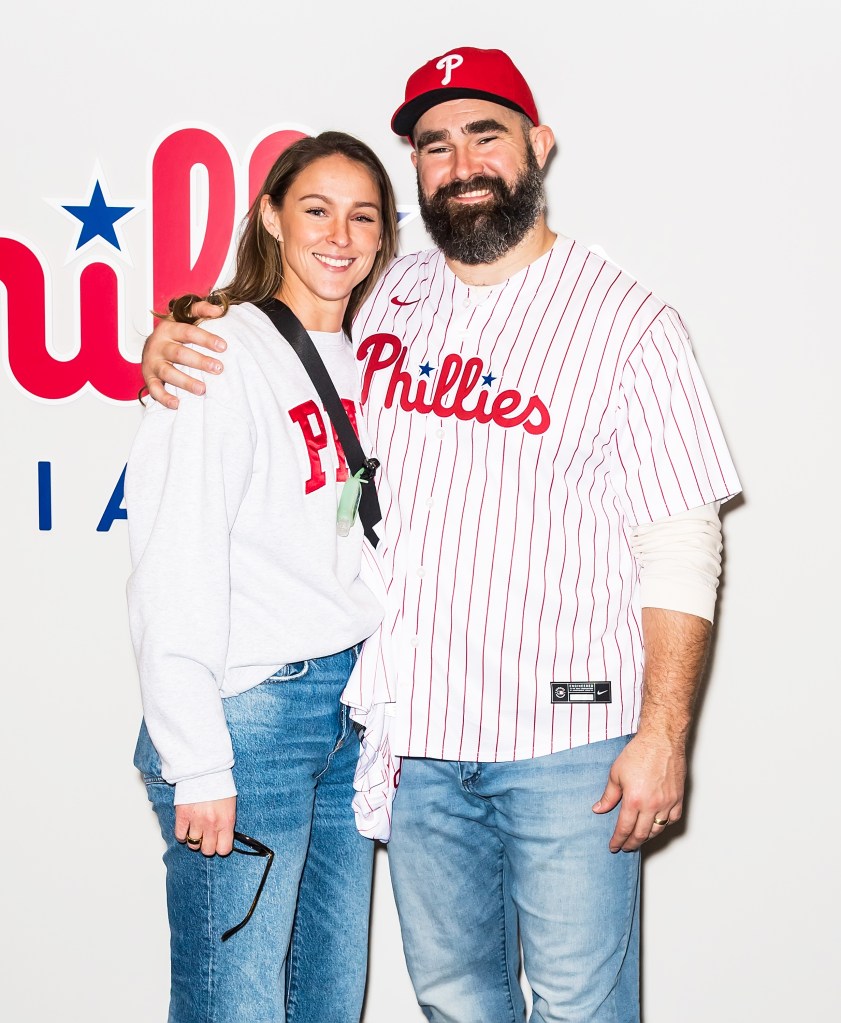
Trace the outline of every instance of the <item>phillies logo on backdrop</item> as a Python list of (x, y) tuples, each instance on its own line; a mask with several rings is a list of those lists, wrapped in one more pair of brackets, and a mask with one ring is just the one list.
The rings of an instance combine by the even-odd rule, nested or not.
[[(113, 204), (103, 188), (103, 175), (97, 172), (87, 203), (60, 205), (60, 210), (77, 224), (76, 256), (85, 260), (78, 277), (78, 316), (59, 309), (54, 320), (64, 328), (75, 321), (77, 352), (71, 358), (59, 358), (50, 351), (52, 299), (48, 266), (32, 244), (18, 238), (0, 236), (0, 281), (7, 293), (8, 366), (14, 380), (30, 397), (49, 402), (63, 402), (89, 389), (112, 401), (133, 402), (142, 383), (139, 364), (125, 358), (120, 349), (122, 294), (122, 278), (110, 263), (90, 258), (98, 249), (121, 253), (120, 222), (137, 211), (135, 207)], [(145, 284), (151, 309), (165, 310), (170, 297), (189, 292), (205, 294), (217, 284), (229, 258), (233, 238), (245, 209), (256, 195), (272, 163), (288, 145), (309, 133), (296, 127), (281, 128), (260, 139), (242, 169), (228, 147), (210, 130), (194, 126), (174, 129), (152, 150), (149, 178), (151, 193), (148, 232), (151, 254), (151, 273)], [(195, 217), (197, 182), (196, 168), (202, 168), (207, 206)], [(196, 218), (206, 222), (199, 245), (191, 221)]]

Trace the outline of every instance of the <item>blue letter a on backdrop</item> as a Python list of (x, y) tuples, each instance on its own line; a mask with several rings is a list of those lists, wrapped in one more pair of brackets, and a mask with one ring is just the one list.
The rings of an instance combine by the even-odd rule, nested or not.
[(105, 510), (97, 527), (97, 531), (104, 532), (109, 531), (114, 521), (118, 519), (127, 519), (127, 510), (122, 506), (124, 498), (124, 486), (126, 467), (125, 465), (110, 498)]

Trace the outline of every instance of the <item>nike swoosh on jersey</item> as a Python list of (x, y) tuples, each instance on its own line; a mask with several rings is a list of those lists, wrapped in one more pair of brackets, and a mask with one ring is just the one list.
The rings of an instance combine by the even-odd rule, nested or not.
[(412, 304), (416, 304), (421, 299), (409, 300), (405, 301), (400, 299), (396, 297), (391, 297), (391, 303), (400, 306), (407, 306)]

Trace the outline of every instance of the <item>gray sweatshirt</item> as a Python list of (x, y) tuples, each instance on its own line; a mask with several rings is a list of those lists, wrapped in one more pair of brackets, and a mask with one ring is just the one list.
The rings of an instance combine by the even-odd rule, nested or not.
[[(212, 328), (228, 342), (223, 375), (203, 377), (207, 390), (203, 399), (179, 390), (180, 407), (175, 413), (154, 402), (147, 408), (130, 453), (125, 485), (132, 567), (127, 590), (131, 634), (139, 670), (144, 716), (152, 740), (161, 757), (163, 778), (176, 786), (175, 803), (197, 802), (234, 795), (233, 754), (221, 702), (258, 684), (284, 664), (340, 652), (372, 634), (383, 614), (371, 590), (358, 578), (363, 533), (358, 519), (348, 537), (337, 536), (336, 507), (346, 473), (329, 419), (303, 366), (268, 318), (251, 304), (232, 307)], [(360, 420), (358, 375), (350, 343), (343, 335), (310, 333), (341, 397)], [(370, 443), (362, 433), (363, 448), (370, 454)]]

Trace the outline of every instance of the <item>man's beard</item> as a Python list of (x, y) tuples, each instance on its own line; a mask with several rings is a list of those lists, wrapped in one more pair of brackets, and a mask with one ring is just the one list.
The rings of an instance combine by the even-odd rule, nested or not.
[[(536, 223), (545, 208), (545, 194), (542, 173), (531, 146), (527, 145), (526, 168), (510, 188), (502, 178), (479, 175), (467, 181), (454, 181), (441, 187), (430, 197), (425, 196), (418, 180), (418, 194), (422, 219), (433, 241), (448, 259), (467, 265), (493, 263), (519, 244)], [(461, 205), (449, 201), (458, 194), (487, 188), (493, 196), (485, 202)]]

